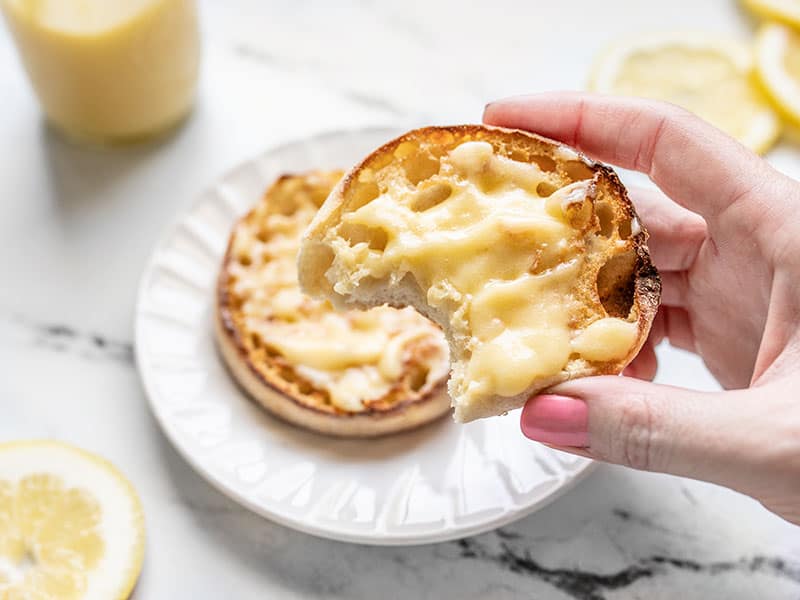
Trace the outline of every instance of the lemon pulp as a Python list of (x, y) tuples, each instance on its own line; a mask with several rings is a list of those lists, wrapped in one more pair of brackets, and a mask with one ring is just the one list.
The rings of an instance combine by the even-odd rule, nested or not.
[(591, 87), (602, 92), (651, 98), (671, 102), (693, 112), (756, 151), (764, 152), (774, 143), (780, 133), (780, 122), (763, 93), (753, 81), (753, 63), (750, 51), (746, 46), (732, 40), (716, 40), (693, 34), (666, 35), (630, 40), (617, 45), (604, 54), (595, 66)]
[(62, 600), (127, 598), (141, 568), (144, 533), (141, 506), (130, 484), (109, 463), (75, 448), (54, 442), (20, 442), (0, 445), (0, 600)]

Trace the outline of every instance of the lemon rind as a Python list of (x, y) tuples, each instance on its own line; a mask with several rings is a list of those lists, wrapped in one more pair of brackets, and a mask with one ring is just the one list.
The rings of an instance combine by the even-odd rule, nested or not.
[[(671, 45), (693, 48), (715, 50), (732, 60), (736, 67), (753, 80), (756, 67), (756, 62), (749, 44), (744, 40), (688, 30), (690, 31), (666, 31), (653, 34), (633, 36), (613, 43), (598, 55), (593, 64), (587, 84), (589, 90), (601, 93), (614, 93), (614, 80), (624, 60), (634, 52), (654, 50)], [(771, 107), (770, 97), (766, 96), (747, 133), (739, 141), (758, 154), (762, 154), (769, 150), (782, 135), (782, 123)], [(755, 81), (758, 91), (763, 92), (761, 84)]]
[(772, 0), (742, 0), (742, 5), (758, 17), (778, 21), (796, 27), (800, 28), (800, 8), (794, 9), (787, 6), (780, 7)]
[(786, 49), (786, 38), (792, 33), (783, 24), (773, 23), (765, 23), (757, 32), (755, 44), (756, 75), (761, 88), (784, 118), (795, 126), (800, 126), (800, 82), (791, 76), (783, 67), (783, 59)]
[(62, 451), (70, 452), (91, 463), (116, 480), (124, 490), (127, 497), (130, 501), (133, 511), (134, 528), (138, 534), (136, 538), (132, 543), (131, 563), (124, 575), (124, 580), (114, 598), (118, 600), (125, 600), (130, 597), (137, 583), (143, 567), (146, 541), (145, 519), (142, 502), (135, 488), (128, 478), (112, 463), (104, 458), (70, 444), (54, 440), (32, 440), (20, 440), (0, 442), (0, 454), (6, 451), (19, 449), (27, 447), (38, 448), (48, 447)]

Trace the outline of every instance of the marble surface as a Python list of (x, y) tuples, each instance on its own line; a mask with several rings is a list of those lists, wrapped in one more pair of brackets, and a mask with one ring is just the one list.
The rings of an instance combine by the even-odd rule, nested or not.
[[(592, 600), (632, 598), (800, 598), (800, 531), (765, 511), (758, 503), (727, 490), (699, 482), (602, 466), (552, 505), (499, 531), (456, 542), (412, 548), (371, 548), (321, 540), (274, 525), (242, 509), (209, 486), (178, 457), (150, 417), (132, 358), (131, 320), (137, 280), (150, 249), (160, 232), (205, 185), (232, 165), (273, 145), (316, 132), (369, 125), (476, 121), (486, 100), (511, 93), (582, 86), (593, 52), (617, 34), (644, 29), (700, 28), (746, 36), (751, 28), (730, 0), (678, 1), (640, 8), (626, 0), (584, 1), (405, 2), (210, 0), (202, 2), (205, 48), (203, 80), (197, 109), (185, 127), (161, 144), (110, 151), (91, 150), (70, 145), (44, 127), (5, 30), (0, 28), (0, 283), (0, 439), (51, 437), (76, 443), (111, 459), (131, 478), (141, 494), (147, 514), (148, 540), (145, 568), (134, 597), (141, 600), (181, 598), (542, 598)], [(660, 380), (711, 390), (716, 385), (696, 359), (663, 347)], [(800, 176), (800, 154), (787, 144), (769, 154), (776, 166)]]

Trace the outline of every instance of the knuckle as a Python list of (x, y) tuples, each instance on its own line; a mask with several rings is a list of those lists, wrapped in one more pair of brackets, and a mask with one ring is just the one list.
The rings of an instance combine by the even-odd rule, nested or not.
[(669, 101), (661, 101), (661, 111), (665, 118), (671, 121), (683, 124), (690, 123), (701, 122), (701, 120), (696, 114), (680, 105)]
[(629, 396), (620, 414), (616, 447), (617, 453), (621, 463), (639, 470), (653, 470), (655, 461), (653, 454), (655, 446), (653, 442), (655, 413), (652, 404), (646, 395), (639, 394)]

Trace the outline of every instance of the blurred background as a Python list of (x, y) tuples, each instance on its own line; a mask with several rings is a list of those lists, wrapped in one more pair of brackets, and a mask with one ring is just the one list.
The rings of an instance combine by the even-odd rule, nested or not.
[[(751, 500), (711, 486), (652, 474), (637, 474), (605, 466), (558, 502), (514, 525), (509, 539), (490, 533), (468, 542), (409, 549), (371, 549), (318, 540), (274, 525), (245, 511), (207, 485), (173, 451), (149, 416), (133, 363), (131, 323), (139, 275), (160, 233), (203, 189), (235, 164), (287, 141), (323, 132), (375, 125), (405, 126), (479, 121), (486, 102), (507, 95), (557, 89), (585, 89), (597, 57), (611, 43), (667, 30), (727, 36), (750, 48), (760, 22), (733, 0), (676, 0), (656, 3), (621, 0), (366, 1), (346, 0), (199, 0), (202, 57), (196, 106), (185, 123), (165, 139), (112, 149), (72, 143), (46, 126), (7, 27), (0, 26), (0, 392), (0, 439), (55, 437), (83, 445), (116, 462), (137, 485), (149, 515), (148, 560), (135, 598), (328, 598), (406, 597), (400, 590), (418, 590), (415, 597), (672, 598), (678, 595), (735, 598), (798, 597), (798, 575), (775, 575), (775, 569), (748, 575), (748, 560), (757, 556), (799, 557), (798, 533)], [(555, 586), (553, 576), (513, 564), (526, 556), (550, 567), (612, 573), (640, 564), (658, 575), (586, 588)], [(663, 347), (660, 379), (705, 390), (718, 387), (697, 358)], [(800, 176), (800, 154), (791, 137), (781, 132), (767, 159), (789, 174)], [(691, 567), (665, 567), (648, 559), (665, 555), (686, 557)], [(712, 572), (734, 573), (725, 580), (711, 578)], [(717, 561), (733, 566), (713, 571)], [(628, 183), (644, 180), (625, 173)], [(658, 579), (675, 571), (677, 579)]]
[[(52, 296), (32, 292), (41, 285), (58, 286), (62, 315), (125, 338), (136, 277), (159, 230), (208, 183), (231, 166), (271, 146), (317, 132), (368, 125), (479, 122), (484, 103), (503, 96), (544, 90), (585, 88), (597, 55), (611, 43), (656, 31), (690, 31), (724, 35), (750, 43), (757, 24), (735, 0), (681, 1), (648, 5), (621, 0), (556, 2), (497, 0), (491, 3), (450, 1), (424, 2), (317, 1), (199, 0), (202, 56), (197, 106), (184, 126), (161, 143), (100, 151), (70, 144), (46, 127), (6, 27), (0, 27), (0, 140), (14, 159), (0, 162), (0, 182), (9, 193), (2, 195), (0, 271), (11, 282), (0, 301), (22, 311), (47, 311)], [(106, 283), (99, 292), (103, 310), (84, 311), (84, 291), (69, 283), (95, 279)], [(121, 253), (104, 230), (122, 217), (134, 231)], [(776, 146), (768, 157), (790, 173), (799, 156), (791, 144)], [(58, 220), (35, 221), (42, 211), (52, 211)], [(60, 268), (53, 270), (51, 256), (61, 256)]]

